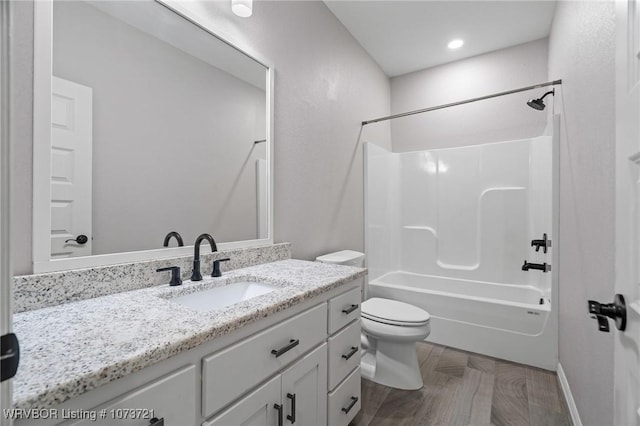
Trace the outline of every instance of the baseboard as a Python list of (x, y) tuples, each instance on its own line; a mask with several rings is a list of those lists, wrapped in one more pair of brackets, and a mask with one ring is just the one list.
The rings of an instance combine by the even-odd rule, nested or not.
[(569, 386), (566, 376), (562, 367), (560, 363), (558, 363), (557, 370), (558, 377), (560, 384), (562, 390), (570, 412), (572, 422), (574, 426), (582, 426), (578, 411)]

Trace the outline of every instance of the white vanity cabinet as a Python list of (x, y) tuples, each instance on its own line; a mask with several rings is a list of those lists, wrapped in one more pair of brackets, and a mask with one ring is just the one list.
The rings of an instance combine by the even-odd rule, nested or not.
[(235, 403), (230, 407), (210, 420), (203, 423), (203, 426), (226, 426), (233, 425), (242, 426), (246, 425), (257, 426), (282, 426), (286, 424), (313, 425), (327, 425), (327, 420), (326, 376), (327, 378), (326, 344), (322, 344), (286, 370)]
[[(59, 425), (71, 426), (103, 424), (107, 425), (220, 426), (238, 425), (301, 426), (347, 425), (360, 408), (360, 323), (359, 319), (360, 281), (353, 281), (277, 312), (158, 363), (154, 364), (71, 399), (53, 408), (98, 413), (98, 420), (65, 418), (39, 422), (38, 426)], [(134, 420), (130, 418), (135, 409), (153, 410), (156, 423), (147, 415)], [(17, 421), (16, 426), (32, 424), (28, 421)]]
[[(314, 307), (233, 346), (203, 359), (203, 417), (211, 415), (277, 371), (281, 371), (280, 378), (281, 394), (278, 400), (274, 400), (270, 388), (274, 379), (236, 402), (232, 406), (203, 424), (207, 426), (219, 425), (270, 424), (275, 417), (278, 425), (299, 424), (305, 426), (319, 425), (346, 426), (358, 412), (361, 404), (360, 373), (360, 314), (361, 292), (360, 286), (351, 285), (349, 290), (328, 299), (326, 303)], [(325, 341), (321, 346), (304, 356), (285, 370), (279, 370), (281, 366), (305, 353), (310, 346)], [(273, 355), (279, 351), (291, 352), (280, 360)], [(294, 347), (288, 350), (288, 345), (295, 343)], [(233, 368), (243, 364), (241, 369)], [(280, 413), (283, 419), (279, 422)]]

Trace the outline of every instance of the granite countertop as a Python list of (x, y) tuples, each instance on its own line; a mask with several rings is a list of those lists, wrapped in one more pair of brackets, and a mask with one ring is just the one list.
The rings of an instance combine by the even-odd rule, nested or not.
[[(289, 259), (231, 271), (219, 278), (207, 277), (197, 283), (185, 281), (182, 286), (172, 287), (165, 285), (131, 291), (20, 313), (14, 315), (14, 332), (19, 336), (21, 349), (20, 367), (13, 383), (14, 408), (28, 409), (52, 407), (69, 399), (211, 340), (285, 309), (365, 275), (367, 269)], [(240, 280), (266, 282), (280, 288), (267, 294), (211, 312), (203, 312), (172, 302), (168, 298), (234, 282)]]

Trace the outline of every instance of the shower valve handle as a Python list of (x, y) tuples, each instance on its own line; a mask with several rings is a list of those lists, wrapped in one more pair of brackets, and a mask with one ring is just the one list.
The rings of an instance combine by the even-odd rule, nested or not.
[(547, 253), (548, 248), (551, 247), (551, 240), (547, 240), (547, 235), (545, 232), (543, 235), (543, 239), (539, 240), (535, 239), (531, 241), (531, 247), (535, 247), (535, 251), (538, 252), (541, 246), (542, 248), (543, 246), (543, 253)]

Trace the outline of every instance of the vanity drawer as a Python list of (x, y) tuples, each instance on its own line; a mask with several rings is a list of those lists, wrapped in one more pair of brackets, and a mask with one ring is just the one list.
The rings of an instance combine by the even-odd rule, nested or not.
[(328, 355), (328, 366), (329, 370), (328, 387), (330, 391), (335, 387), (356, 367), (360, 364), (360, 355), (361, 329), (360, 320), (357, 320), (334, 336), (329, 338)]
[(339, 296), (333, 298), (328, 301), (328, 330), (329, 334), (332, 334), (354, 320), (360, 318), (361, 288), (355, 288)]
[(359, 411), (361, 407), (361, 383), (360, 366), (349, 375), (349, 376), (338, 388), (329, 394), (328, 408), (329, 410), (328, 415), (329, 425), (334, 426), (347, 426)]
[(326, 304), (322, 303), (223, 350), (203, 359), (202, 384), (202, 413), (204, 417), (210, 416), (271, 375), (281, 370), (285, 366), (298, 358), (325, 339), (326, 335)]
[(105, 412), (105, 417), (98, 416), (96, 420), (88, 419), (65, 424), (69, 426), (88, 425), (104, 425), (125, 424), (129, 426), (148, 426), (152, 417), (163, 419), (165, 426), (194, 426), (196, 422), (196, 370), (194, 364), (186, 367), (143, 386), (102, 406), (96, 407), (90, 411), (98, 413)]

